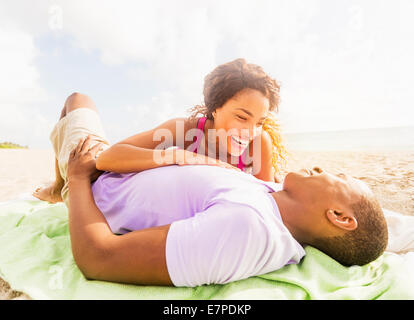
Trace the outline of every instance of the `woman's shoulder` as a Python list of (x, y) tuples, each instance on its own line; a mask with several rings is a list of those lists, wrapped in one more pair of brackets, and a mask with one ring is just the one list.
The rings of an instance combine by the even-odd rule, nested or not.
[[(272, 139), (269, 133), (264, 130), (250, 142), (249, 147), (249, 155), (250, 157), (257, 156), (255, 157), (260, 157), (264, 154), (268, 154), (272, 152)], [(254, 150), (260, 150), (259, 154), (254, 154)], [(255, 144), (259, 144), (257, 145), (261, 148), (254, 148)]]
[[(185, 138), (191, 130), (197, 129), (198, 120), (203, 117), (176, 117), (178, 118), (173, 118), (167, 121), (168, 125), (164, 127), (171, 130), (173, 134), (174, 138), (174, 145), (182, 148), (187, 149), (188, 147), (193, 141), (187, 141), (187, 138)], [(178, 141), (183, 139), (184, 137), (184, 141)]]
[(185, 132), (186, 132), (191, 129), (197, 128), (200, 121), (201, 120), (206, 117), (200, 116), (196, 117), (192, 117), (182, 118), (184, 122), (184, 128)]
[(174, 131), (183, 130), (184, 128), (184, 132), (192, 128), (197, 127), (197, 122), (199, 118), (181, 117), (175, 117), (177, 118), (172, 118), (164, 122), (161, 126), (165, 128), (168, 127), (172, 129), (174, 128)]
[(199, 121), (206, 117), (200, 116), (198, 117), (180, 117), (172, 118), (164, 122), (161, 126), (164, 127), (168, 127), (172, 128), (173, 127), (178, 129), (179, 127), (184, 128), (184, 132), (190, 129), (197, 128), (197, 125)]
[(262, 149), (264, 146), (265, 150), (263, 151), (267, 152), (272, 151), (272, 144), (273, 146), (272, 138), (268, 132), (264, 130), (261, 132), (260, 139), (261, 137)]

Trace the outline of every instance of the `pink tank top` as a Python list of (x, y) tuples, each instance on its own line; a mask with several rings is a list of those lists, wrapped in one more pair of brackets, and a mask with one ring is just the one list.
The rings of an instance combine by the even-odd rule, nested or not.
[[(201, 117), (198, 121), (197, 127), (199, 130), (197, 134), (194, 138), (193, 142), (195, 142), (195, 148), (194, 148), (193, 152), (197, 153), (197, 150), (200, 145), (202, 137), (204, 133), (204, 129), (205, 123), (207, 119), (206, 117)], [(244, 164), (242, 158), (243, 154), (239, 156), (239, 159), (237, 167), (243, 171), (244, 171)]]

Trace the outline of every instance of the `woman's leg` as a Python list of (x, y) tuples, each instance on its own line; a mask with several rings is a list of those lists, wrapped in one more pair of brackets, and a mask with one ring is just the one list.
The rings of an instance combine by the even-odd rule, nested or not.
[(76, 109), (81, 108), (89, 108), (97, 112), (98, 111), (94, 102), (90, 97), (84, 94), (79, 93), (75, 92), (68, 97), (65, 103), (66, 113), (66, 114)]
[[(61, 176), (58, 164), (57, 158), (55, 158), (55, 170), (56, 180), (43, 187), (39, 187), (34, 191), (32, 195), (41, 200), (47, 201), (53, 203), (62, 202), (61, 191), (64, 185), (64, 180)], [(60, 121), (68, 113), (78, 108), (84, 107), (92, 109), (97, 111), (96, 105), (91, 98), (83, 94), (77, 93), (72, 93), (66, 100), (60, 116)]]

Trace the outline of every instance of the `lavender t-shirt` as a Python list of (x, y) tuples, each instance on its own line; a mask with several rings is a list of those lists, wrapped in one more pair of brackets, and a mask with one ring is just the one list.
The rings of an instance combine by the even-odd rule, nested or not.
[(173, 165), (148, 170), (137, 173), (122, 174), (105, 172), (93, 183), (92, 190), (96, 204), (105, 216), (112, 231), (119, 234), (151, 227), (171, 224), (166, 241), (166, 263), (171, 280), (175, 286), (186, 286), (190, 287), (213, 283), (222, 284), (277, 270), (287, 264), (299, 262), (306, 252), (292, 236), (282, 221), (278, 207), (270, 192), (282, 190), (282, 185), (260, 180), (249, 174), (215, 166), (203, 165), (195, 165), (181, 166)]

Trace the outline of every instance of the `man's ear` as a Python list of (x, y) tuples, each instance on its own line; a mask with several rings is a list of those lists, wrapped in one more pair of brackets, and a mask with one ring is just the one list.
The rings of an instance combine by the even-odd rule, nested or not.
[(331, 223), (337, 227), (338, 227), (344, 230), (351, 231), (356, 229), (358, 225), (357, 219), (355, 217), (352, 212), (342, 211), (332, 209), (328, 209), (326, 212), (326, 216)]

